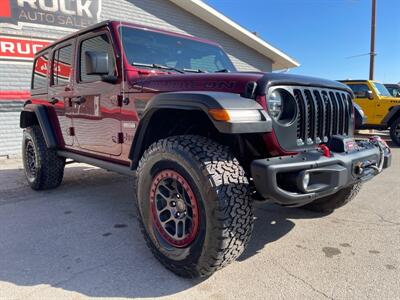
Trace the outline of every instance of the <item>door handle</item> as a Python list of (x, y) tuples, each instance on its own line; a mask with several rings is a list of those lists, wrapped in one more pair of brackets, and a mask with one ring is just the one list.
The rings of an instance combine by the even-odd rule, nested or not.
[(76, 104), (80, 105), (86, 101), (86, 99), (82, 96), (78, 96), (80, 97), (75, 97), (71, 99), (71, 102)]
[(52, 97), (49, 102), (54, 105), (60, 101), (60, 99), (56, 97)]

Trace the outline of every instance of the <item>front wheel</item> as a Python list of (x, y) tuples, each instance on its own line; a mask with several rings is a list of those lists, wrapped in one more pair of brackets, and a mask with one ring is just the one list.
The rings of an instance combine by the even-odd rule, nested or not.
[(395, 144), (398, 146), (400, 146), (400, 117), (399, 117), (391, 124), (390, 131), (390, 135), (393, 142)]
[(159, 261), (165, 266), (179, 276), (188, 277), (208, 276), (236, 259), (244, 250), (250, 238), (253, 227), (253, 217), (248, 182), (243, 169), (237, 160), (230, 153), (229, 149), (204, 137), (196, 136), (177, 136), (167, 138), (159, 141), (150, 146), (145, 152), (139, 164), (136, 180), (138, 219), (148, 246)]
[(338, 208), (343, 206), (355, 198), (359, 192), (362, 186), (361, 182), (345, 188), (344, 188), (336, 193), (335, 194), (318, 199), (302, 207), (302, 208), (313, 211), (320, 212), (329, 213), (333, 211)]

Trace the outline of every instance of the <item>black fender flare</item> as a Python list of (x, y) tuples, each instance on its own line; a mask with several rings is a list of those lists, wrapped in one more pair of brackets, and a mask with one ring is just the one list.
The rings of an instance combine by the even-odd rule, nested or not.
[[(148, 102), (141, 118), (132, 143), (129, 155), (132, 169), (136, 168), (138, 162), (143, 151), (142, 145), (146, 132), (152, 121), (152, 117), (155, 112), (164, 109), (197, 110), (202, 112), (207, 115), (214, 126), (220, 133), (229, 134), (263, 133), (272, 131), (272, 120), (259, 103), (252, 99), (242, 97), (238, 94), (220, 92), (196, 91), (191, 92), (172, 92), (159, 94), (155, 96)], [(262, 118), (258, 121), (247, 122), (233, 121), (217, 121), (213, 119), (209, 112), (210, 109), (241, 110), (258, 110)]]
[(23, 110), (21, 111), (20, 118), (20, 128), (26, 128), (38, 124), (42, 131), (46, 144), (48, 148), (53, 149), (57, 148), (57, 139), (48, 116), (47, 110), (45, 105), (32, 104), (28, 102), (24, 106)]
[(382, 125), (389, 126), (393, 120), (394, 121), (397, 117), (400, 117), (400, 105), (398, 105), (390, 108), (388, 113), (387, 113), (385, 117), (382, 121)]

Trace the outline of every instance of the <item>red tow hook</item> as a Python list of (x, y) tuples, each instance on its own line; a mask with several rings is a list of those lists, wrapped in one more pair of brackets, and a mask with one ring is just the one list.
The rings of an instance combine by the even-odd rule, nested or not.
[(324, 156), (327, 157), (331, 157), (331, 153), (330, 150), (328, 146), (324, 144), (320, 144), (322, 145), (319, 145), (319, 147), (322, 151)]

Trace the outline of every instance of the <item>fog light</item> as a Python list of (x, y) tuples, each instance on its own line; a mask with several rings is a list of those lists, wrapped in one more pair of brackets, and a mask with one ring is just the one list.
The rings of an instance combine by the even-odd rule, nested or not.
[(306, 173), (303, 177), (302, 182), (304, 191), (305, 190), (307, 190), (310, 180), (310, 174), (308, 173)]

